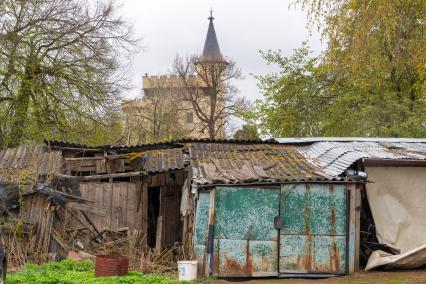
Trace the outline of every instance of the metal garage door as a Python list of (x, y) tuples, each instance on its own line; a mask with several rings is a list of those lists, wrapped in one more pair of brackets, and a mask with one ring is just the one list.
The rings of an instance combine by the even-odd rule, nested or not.
[(278, 276), (278, 232), (274, 227), (274, 218), (279, 215), (279, 203), (280, 189), (274, 189), (242, 188), (228, 188), (224, 187), (215, 189), (215, 201), (214, 212), (215, 218), (214, 241), (213, 274), (217, 276), (228, 277)]
[(346, 185), (318, 184), (293, 184), (283, 185), (280, 189), (219, 187), (215, 189), (214, 204), (213, 265), (213, 275), (223, 277), (292, 276), (311, 274), (345, 274), (347, 270), (347, 196)]
[(281, 192), (280, 210), (283, 221), (283, 227), (280, 231), (280, 253), (279, 268), (280, 274), (318, 273), (339, 274), (345, 274), (347, 265), (346, 256), (347, 245), (346, 232), (347, 216), (346, 185), (319, 184), (299, 184), (297, 185), (283, 185)]

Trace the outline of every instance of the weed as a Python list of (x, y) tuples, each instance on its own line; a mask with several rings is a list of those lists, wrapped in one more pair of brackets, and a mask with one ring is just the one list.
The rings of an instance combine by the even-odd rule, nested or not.
[(171, 284), (184, 283), (177, 280), (158, 275), (143, 274), (139, 272), (129, 272), (126, 276), (118, 277), (108, 277), (94, 278), (94, 266), (93, 262), (88, 260), (79, 262), (67, 259), (59, 262), (51, 262), (40, 265), (34, 264), (27, 264), (24, 270), (16, 273), (8, 274), (6, 283), (9, 284), (34, 283), (53, 284), (107, 284), (146, 284), (150, 283), (159, 284)]

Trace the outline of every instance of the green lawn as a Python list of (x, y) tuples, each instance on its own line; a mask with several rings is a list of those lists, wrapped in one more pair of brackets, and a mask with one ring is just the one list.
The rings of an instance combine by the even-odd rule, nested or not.
[(24, 283), (63, 284), (87, 284), (91, 283), (102, 284), (106, 283), (111, 284), (117, 283), (124, 284), (130, 283), (141, 284), (153, 283), (162, 284), (170, 284), (183, 283), (175, 279), (171, 279), (164, 276), (154, 275), (147, 275), (137, 272), (129, 272), (127, 276), (119, 277), (95, 278), (94, 275), (94, 266), (93, 262), (88, 260), (87, 261), (77, 262), (69, 259), (58, 262), (50, 262), (42, 265), (28, 264), (26, 265), (24, 271), (7, 274), (6, 284)]

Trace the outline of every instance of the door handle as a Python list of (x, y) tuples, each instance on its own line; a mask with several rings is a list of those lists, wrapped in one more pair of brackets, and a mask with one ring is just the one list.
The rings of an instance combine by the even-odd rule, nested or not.
[(283, 227), (283, 220), (281, 216), (276, 216), (274, 219), (274, 228), (277, 229), (282, 229)]

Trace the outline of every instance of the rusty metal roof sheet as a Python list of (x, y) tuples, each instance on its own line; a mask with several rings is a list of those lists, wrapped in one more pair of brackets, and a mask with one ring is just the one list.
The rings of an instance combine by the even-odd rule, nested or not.
[(323, 171), (307, 161), (298, 151), (296, 147), (291, 145), (263, 144), (201, 143), (188, 143), (191, 169), (194, 183), (199, 185), (214, 184), (230, 184), (256, 182), (285, 182), (300, 181), (343, 180), (342, 178), (327, 175)]
[(323, 137), (309, 137), (289, 138), (272, 138), (265, 141), (274, 141), (278, 142), (282, 144), (298, 144), (303, 143), (326, 142), (370, 142), (403, 143), (405, 142), (410, 143), (426, 143), (426, 139), (420, 138), (398, 138), (386, 137), (382, 138), (378, 137)]
[(10, 183), (17, 182), (26, 184), (36, 182), (39, 177), (42, 176), (48, 177), (59, 173), (62, 165), (62, 156), (60, 151), (48, 151), (46, 146), (40, 145), (24, 145), (17, 148), (11, 148), (0, 151), (0, 181)]
[(136, 152), (159, 149), (175, 148), (184, 147), (185, 144), (190, 143), (205, 143), (248, 144), (280, 144), (274, 140), (257, 140), (235, 139), (227, 139), (189, 138), (180, 139), (160, 142), (125, 146), (127, 145), (105, 145), (93, 146), (95, 147), (65, 141), (45, 140), (46, 145), (54, 149), (61, 149), (65, 148), (69, 149), (73, 148), (77, 148), (105, 151), (113, 153), (127, 153)]
[(412, 140), (389, 140), (387, 139), (380, 142), (370, 141), (336, 142), (331, 141), (317, 142), (307, 145), (303, 145), (297, 146), (298, 151), (312, 164), (320, 169), (328, 175), (335, 176), (341, 174), (357, 160), (366, 158), (371, 159), (401, 160), (405, 159), (426, 160), (426, 142), (407, 142)]
[(140, 152), (136, 152), (129, 154), (130, 160), (135, 162), (135, 165), (138, 170), (143, 170), (149, 173), (167, 172), (166, 171), (182, 169), (185, 167), (185, 161), (183, 148), (170, 148), (166, 149), (162, 149), (150, 150)]

